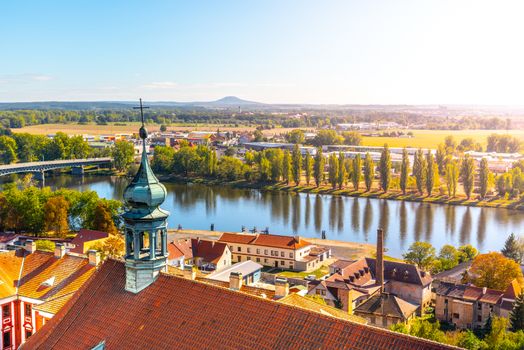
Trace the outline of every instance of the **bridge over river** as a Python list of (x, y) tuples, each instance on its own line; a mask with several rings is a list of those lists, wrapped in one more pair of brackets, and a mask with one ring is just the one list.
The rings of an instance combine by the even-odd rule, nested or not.
[(0, 165), (0, 176), (2, 176), (19, 173), (34, 173), (36, 178), (43, 181), (45, 177), (44, 174), (47, 171), (71, 167), (73, 174), (78, 175), (83, 174), (85, 166), (111, 164), (113, 158), (107, 157), (103, 158), (92, 158), (84, 159), (64, 160), (42, 161), (36, 162), (16, 163), (5, 165)]

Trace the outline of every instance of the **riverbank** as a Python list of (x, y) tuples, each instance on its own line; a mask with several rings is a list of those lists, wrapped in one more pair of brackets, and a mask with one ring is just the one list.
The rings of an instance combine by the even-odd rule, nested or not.
[[(375, 256), (376, 252), (376, 248), (374, 245), (366, 243), (348, 242), (333, 240), (326, 240), (315, 238), (304, 237), (304, 239), (312, 243), (313, 244), (330, 248), (333, 257), (341, 259), (359, 259), (365, 257)], [(180, 239), (200, 238), (210, 240), (216, 240), (225, 232), (219, 231), (197, 230), (184, 229), (182, 230), (168, 230), (168, 237), (169, 241)]]
[(328, 195), (335, 195), (353, 197), (383, 199), (412, 202), (417, 202), (476, 207), (497, 208), (517, 210), (524, 211), (524, 199), (508, 199), (496, 197), (490, 198), (486, 200), (468, 199), (464, 197), (449, 198), (446, 194), (436, 194), (431, 196), (421, 195), (415, 192), (410, 192), (405, 195), (397, 190), (392, 190), (387, 193), (377, 189), (373, 189), (368, 192), (362, 190), (356, 191), (352, 189), (333, 189), (327, 185), (323, 185), (319, 187), (302, 185), (297, 186), (289, 185), (284, 183), (270, 184), (272, 183), (249, 182), (244, 180), (232, 181), (224, 181), (219, 179), (195, 178), (189, 178), (171, 175), (159, 177), (163, 182), (182, 183), (194, 183), (210, 185), (230, 186), (234, 188), (247, 189), (254, 189), (266, 191), (281, 191), (291, 193), (304, 193)]

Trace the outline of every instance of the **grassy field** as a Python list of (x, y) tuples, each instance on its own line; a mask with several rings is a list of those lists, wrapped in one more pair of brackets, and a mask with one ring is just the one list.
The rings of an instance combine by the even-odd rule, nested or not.
[(410, 138), (380, 137), (363, 137), (363, 145), (372, 146), (382, 146), (386, 143), (391, 147), (409, 147), (436, 148), (438, 144), (443, 142), (446, 136), (451, 135), (454, 137), (457, 142), (467, 137), (471, 137), (481, 144), (485, 149), (488, 136), (494, 133), (500, 134), (504, 134), (508, 133), (513, 136), (517, 137), (524, 141), (524, 130), (511, 130), (507, 132), (504, 130), (412, 130), (414, 136)]

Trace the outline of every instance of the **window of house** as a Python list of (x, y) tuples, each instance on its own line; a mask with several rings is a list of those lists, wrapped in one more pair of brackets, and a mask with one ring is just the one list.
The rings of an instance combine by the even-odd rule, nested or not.
[(321, 295), (321, 291), (320, 290), (316, 290), (316, 294), (319, 295)]
[(28, 330), (25, 330), (25, 338), (27, 339), (32, 335), (32, 331)]
[(31, 304), (26, 304), (28, 303), (24, 304), (25, 306), (25, 316), (27, 317), (31, 317), (32, 315), (32, 313)]
[(11, 309), (9, 303), (8, 305), (4, 305), (2, 308), (2, 314), (3, 318), (11, 317), (10, 316), (10, 311)]
[(321, 295), (325, 296), (326, 295), (326, 291), (324, 290), (322, 290), (321, 293)]
[(264, 250), (264, 255), (268, 255), (268, 250)]
[(281, 261), (281, 266), (284, 266), (285, 265), (285, 261)]
[(3, 340), (2, 345), (3, 343), (3, 348), (7, 348), (11, 346), (11, 331), (8, 331), (3, 333)]
[(248, 254), (249, 252), (250, 254), (251, 250), (248, 246), (247, 251)]
[(241, 247), (237, 247), (237, 251), (240, 252), (241, 252)]
[(459, 319), (460, 317), (461, 316), (457, 313), (453, 313), (453, 318)]
[(266, 257), (264, 260), (265, 263), (268, 263), (268, 259)]
[(285, 252), (281, 252), (281, 257), (285, 257)]
[(293, 263), (290, 263), (289, 266), (290, 269), (293, 269)]
[(256, 254), (260, 254), (260, 249), (256, 249)]
[(482, 308), (482, 304), (480, 303), (479, 302), (477, 306), (478, 310), (481, 310)]
[(248, 255), (247, 260), (251, 260), (251, 256), (250, 258)]
[(448, 299), (445, 299), (444, 302), (447, 306), (448, 303)]
[(293, 258), (293, 253), (289, 253), (289, 257), (292, 258)]
[(260, 262), (260, 258), (257, 257), (256, 260), (258, 262)]
[(482, 315), (477, 315), (477, 320), (478, 322), (482, 322)]

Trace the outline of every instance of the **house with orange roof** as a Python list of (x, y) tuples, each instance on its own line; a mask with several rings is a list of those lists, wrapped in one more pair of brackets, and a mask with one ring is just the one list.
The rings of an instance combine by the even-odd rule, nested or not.
[(193, 254), (190, 239), (183, 239), (168, 243), (167, 247), (168, 251), (168, 257), (167, 261), (168, 265), (182, 268), (186, 265), (193, 265)]
[(217, 241), (226, 243), (231, 250), (233, 262), (239, 262), (248, 260), (252, 260), (265, 266), (269, 266), (298, 271), (311, 271), (316, 269), (320, 266), (322, 262), (330, 256), (330, 249), (313, 245), (308, 241), (298, 236), (289, 236), (269, 234), (224, 233)]
[(93, 251), (89, 253), (89, 258), (66, 254), (66, 248), (61, 244), (57, 244), (54, 252), (45, 252), (36, 250), (35, 242), (27, 240), (24, 247), (17, 250), (0, 253), (0, 349), (16, 349), (53, 317), (71, 298), (74, 294), (92, 275), (100, 259), (99, 253)]
[(435, 316), (440, 321), (452, 324), (459, 328), (466, 329), (474, 329), (484, 327), (491, 315), (508, 318), (512, 310), (517, 297), (521, 292), (521, 287), (515, 279), (509, 285), (505, 291), (477, 287), (473, 285), (459, 284), (451, 282), (440, 282), (435, 289)]
[(231, 251), (227, 244), (211, 240), (205, 240), (197, 238), (195, 239), (191, 239), (191, 245), (194, 264), (195, 265), (200, 268), (204, 268), (211, 270), (222, 269), (232, 265), (232, 258)]
[(109, 237), (109, 233), (105, 232), (86, 229), (80, 229), (76, 236), (67, 244), (70, 252), (78, 254), (86, 254), (95, 244), (102, 243)]

